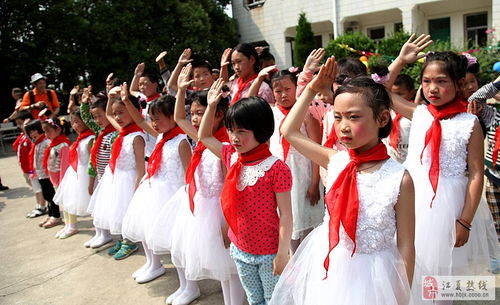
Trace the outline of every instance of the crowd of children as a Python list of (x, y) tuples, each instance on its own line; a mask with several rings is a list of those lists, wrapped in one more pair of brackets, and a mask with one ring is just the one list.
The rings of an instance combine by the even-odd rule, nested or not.
[[(143, 247), (146, 262), (131, 275), (137, 283), (146, 283), (166, 273), (160, 255), (169, 253), (179, 278), (179, 289), (167, 295), (166, 304), (188, 304), (200, 297), (199, 280), (210, 279), (220, 281), (225, 305), (260, 304), (429, 304), (434, 301), (422, 299), (422, 278), (427, 275), (478, 275), (486, 272), (499, 273), (500, 205), (500, 165), (496, 165), (500, 148), (500, 111), (485, 102), (500, 92), (500, 79), (480, 88), (476, 76), (479, 66), (474, 56), (447, 52), (423, 52), (432, 42), (429, 35), (411, 36), (389, 67), (369, 68), (356, 58), (325, 58), (325, 49), (312, 50), (303, 68), (278, 69), (270, 52), (244, 43), (223, 52), (219, 69), (213, 69), (209, 62), (193, 57), (190, 48), (183, 51), (171, 76), (164, 64), (165, 51), (156, 58), (166, 87), (160, 95), (158, 76), (145, 73), (144, 63), (137, 65), (130, 86), (110, 74), (106, 80), (106, 91), (93, 95), (91, 85), (78, 98), (71, 96), (70, 122), (78, 138), (71, 144), (59, 119), (34, 120), (28, 112), (19, 112), (14, 119), (23, 132), (14, 144), (23, 174), (36, 196), (36, 208), (27, 215), (31, 218), (49, 214), (39, 225), (46, 229), (64, 224), (55, 237), (63, 240), (78, 233), (77, 217), (92, 215), (96, 235), (83, 246), (97, 249), (114, 241), (107, 254), (120, 261)], [(425, 56), (418, 91), (411, 76), (400, 74), (402, 68)], [(486, 174), (486, 200), (481, 199)], [(488, 151), (484, 154), (484, 136), (488, 141)], [(229, 78), (229, 65), (235, 73)]]

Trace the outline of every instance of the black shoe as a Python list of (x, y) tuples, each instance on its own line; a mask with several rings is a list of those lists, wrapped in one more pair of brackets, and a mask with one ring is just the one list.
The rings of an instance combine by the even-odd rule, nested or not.
[(9, 189), (9, 187), (2, 185), (0, 185), (0, 191), (10, 190)]

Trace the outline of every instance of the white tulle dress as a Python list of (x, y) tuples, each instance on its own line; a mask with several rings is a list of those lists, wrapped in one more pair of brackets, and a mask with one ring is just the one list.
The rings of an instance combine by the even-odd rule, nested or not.
[[(180, 134), (166, 142), (163, 146), (161, 164), (154, 176), (149, 179), (143, 179), (136, 191), (131, 201), (126, 214), (123, 220), (122, 229), (122, 235), (133, 242), (146, 241), (146, 236), (150, 234), (170, 234), (172, 225), (159, 228), (157, 228), (158, 232), (153, 233), (153, 222), (158, 216), (163, 207), (167, 204), (176, 191), (184, 185), (184, 172), (179, 153), (179, 146), (182, 141), (187, 141), (186, 134)], [(157, 142), (161, 141), (162, 135), (157, 138)]]
[[(312, 206), (309, 200), (306, 196), (312, 179), (312, 162), (301, 154), (292, 146), (290, 147), (286, 162), (292, 173), (293, 183), (292, 181), (291, 197), (293, 222), (292, 239), (297, 240), (303, 237), (303, 233), (308, 230), (317, 227), (323, 220), (325, 213), (325, 209), (323, 197), (323, 186), (318, 190), (320, 194), (320, 198), (317, 204)], [(270, 140), (270, 150), (273, 155), (279, 157), (282, 161), (284, 158), (282, 143), (278, 128), (284, 118), (284, 114), (276, 107), (272, 107), (273, 111), (276, 128)], [(301, 125), (301, 133), (307, 136), (307, 132), (304, 124)]]
[(86, 216), (90, 214), (87, 211), (91, 196), (88, 191), (89, 180), (90, 178), (88, 172), (89, 153), (88, 149), (90, 141), (94, 139), (94, 136), (88, 136), (80, 141), (77, 148), (78, 160), (77, 170), (75, 171), (72, 166), (68, 167), (64, 176), (54, 196), (54, 202), (63, 208), (64, 211), (79, 216)]
[(441, 120), (442, 138), (440, 149), (440, 174), (436, 196), (431, 207), (431, 201), (433, 193), (428, 174), (431, 160), (429, 147), (425, 148), (421, 162), (420, 157), (423, 148), (426, 133), (432, 123), (433, 117), (424, 105), (417, 107), (413, 115), (412, 125), (409, 142), (409, 151), (405, 164), (412, 176), (415, 188), (415, 214), (416, 218), (415, 235), (416, 261), (417, 267), (415, 271), (412, 290), (415, 295), (414, 300), (417, 303), (423, 302), (421, 297), (422, 291), (422, 277), (428, 275), (478, 275), (485, 272), (489, 263), (488, 231), (494, 227), (489, 223), (493, 219), (483, 212), (485, 205), (480, 205), (473, 220), (468, 242), (463, 246), (458, 248), (454, 247), (456, 239), (456, 220), (460, 217), (464, 204), (468, 182), (467, 171), (467, 148), (476, 117), (468, 113), (461, 113), (449, 119)]
[[(328, 212), (325, 216), (325, 221), (303, 241), (282, 274), (276, 287), (269, 305), (368, 305), (385, 305), (408, 304), (410, 291), (404, 262), (395, 244), (396, 224), (395, 205), (399, 195), (401, 181), (405, 171), (404, 166), (389, 158), (378, 170), (370, 173), (357, 173), (357, 181), (359, 200), (359, 211), (356, 235), (356, 251), (351, 258), (353, 244), (341, 226), (340, 241), (330, 254), (330, 264), (327, 278), (325, 279), (324, 261), (328, 252)], [(328, 168), (327, 186), (329, 189), (340, 172), (350, 162), (347, 151), (341, 151), (331, 158)]]
[(195, 280), (210, 279), (222, 281), (230, 280), (231, 275), (237, 274), (236, 267), (229, 254), (229, 249), (225, 248), (221, 231), (224, 220), (220, 200), (224, 179), (221, 160), (207, 149), (202, 154), (201, 161), (195, 172), (197, 191), (194, 197), (195, 206), (194, 216), (189, 207), (189, 198), (184, 190), (177, 217), (175, 221), (172, 242), (171, 256), (175, 267), (185, 268), (185, 275), (188, 280)]
[(110, 166), (106, 166), (105, 172), (100, 182), (95, 190), (90, 203), (94, 208), (92, 212), (94, 226), (98, 228), (108, 230), (113, 234), (121, 234), (122, 222), (134, 193), (137, 175), (136, 164), (133, 143), (136, 136), (144, 137), (144, 132), (134, 132), (125, 136), (123, 140), (122, 149), (117, 159), (114, 173), (112, 173)]

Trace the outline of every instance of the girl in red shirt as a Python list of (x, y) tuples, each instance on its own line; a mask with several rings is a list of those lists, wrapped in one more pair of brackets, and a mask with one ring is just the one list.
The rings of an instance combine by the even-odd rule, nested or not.
[(224, 84), (223, 80), (219, 79), (212, 86), (207, 97), (208, 106), (201, 122), (198, 136), (204, 145), (217, 156), (222, 159), (228, 170), (221, 197), (222, 209), (227, 222), (228, 236), (231, 243), (230, 253), (236, 264), (238, 273), (247, 297), (249, 304), (263, 304), (269, 301), (279, 276), (287, 262), (291, 236), (292, 222), (290, 190), (292, 185), (291, 172), (286, 164), (271, 154), (267, 143), (274, 131), (274, 122), (272, 110), (267, 102), (258, 97), (243, 98), (230, 107), (225, 117), (225, 123), (231, 144), (223, 144), (212, 135), (212, 128), (218, 104), (222, 96), (221, 90)]

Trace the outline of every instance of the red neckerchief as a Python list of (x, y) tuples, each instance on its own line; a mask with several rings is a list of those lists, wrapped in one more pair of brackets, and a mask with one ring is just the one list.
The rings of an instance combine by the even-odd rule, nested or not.
[(113, 174), (116, 166), (116, 162), (121, 152), (124, 137), (129, 134), (135, 132), (142, 131), (142, 130), (137, 124), (133, 123), (130, 124), (122, 128), (121, 129), (118, 136), (114, 142), (112, 146), (111, 155), (109, 162), (109, 163), (110, 168), (112, 172)]
[(327, 139), (324, 144), (323, 146), (331, 148), (333, 148), (333, 147), (338, 140), (338, 137), (335, 131), (335, 128), (333, 124), (329, 134), (328, 135)]
[(279, 128), (279, 133), (281, 141), (283, 152), (283, 156), (284, 158), (283, 160), (285, 163), (289, 152), (290, 146), (289, 142), (284, 138), (281, 132), (281, 127), (284, 121), (289, 113), (292, 107), (286, 108), (280, 105), (277, 105), (278, 109), (284, 114), (284, 118), (283, 119), (280, 123)]
[(69, 161), (71, 166), (75, 171), (76, 172), (77, 171), (78, 161), (78, 153), (77, 149), (79, 144), (81, 140), (90, 136), (95, 135), (95, 133), (89, 129), (87, 129), (78, 135), (77, 139), (75, 141), (71, 146), (69, 152)]
[(45, 140), (45, 134), (42, 134), (33, 144), (31, 147), (29, 154), (30, 169), (31, 173), (35, 173), (34, 163), (34, 159), (35, 155), (34, 156), (35, 151), (35, 147), (40, 143)]
[(240, 76), (237, 80), (237, 90), (232, 100), (231, 101), (231, 105), (232, 105), (240, 99), (243, 91), (249, 83), (253, 81), (258, 75), (256, 73), (254, 74), (245, 80), (241, 77)]
[(237, 200), (238, 190), (236, 188), (240, 173), (244, 163), (250, 163), (265, 159), (272, 155), (267, 144), (268, 143), (263, 143), (252, 150), (244, 154), (238, 154), (238, 160), (232, 165), (227, 174), (223, 189), (221, 196), (221, 202), (223, 213), (228, 224), (236, 237), (238, 236), (237, 217)]
[(24, 134), (25, 133), (21, 132), (12, 145), (15, 152), (17, 153), (18, 151), (19, 146), (22, 144), (23, 136), (24, 138)]
[(45, 150), (44, 153), (43, 163), (43, 167), (46, 173), (48, 173), (48, 161), (51, 149), (56, 146), (63, 143), (67, 143), (69, 147), (70, 143), (71, 144), (69, 140), (65, 135), (61, 134), (60, 135), (53, 139)]
[[(191, 160), (186, 172), (186, 183), (188, 186), (188, 190), (190, 205), (190, 209), (194, 215), (194, 197), (197, 190), (195, 178), (195, 172), (199, 164), (200, 164), (202, 155), (206, 148), (206, 146), (200, 141), (198, 141), (196, 146), (193, 152)], [(221, 142), (229, 142), (229, 137), (228, 137), (226, 128), (222, 127), (223, 128), (218, 129), (213, 136)]]
[(150, 97), (147, 97), (146, 102), (148, 103), (155, 99), (159, 98), (161, 95), (160, 93), (156, 93), (156, 94)]
[(493, 167), (496, 167), (498, 157), (498, 153), (500, 149), (500, 124), (496, 129), (494, 137), (495, 143), (492, 154), (492, 163)]
[(92, 147), (91, 152), (91, 162), (93, 167), (97, 169), (97, 156), (99, 149), (100, 146), (104, 137), (110, 133), (115, 131), (115, 129), (112, 124), (108, 124), (99, 134), (96, 139)]
[(397, 150), (397, 146), (400, 138), (400, 129), (399, 122), (402, 117), (398, 112), (392, 121), (392, 128), (389, 136), (390, 144), (395, 150)]
[(357, 170), (360, 164), (376, 161), (380, 161), (389, 159), (385, 145), (380, 142), (375, 146), (364, 152), (358, 154), (355, 150), (351, 149), (348, 150), (350, 161), (340, 173), (326, 195), (325, 200), (330, 217), (329, 224), (329, 250), (324, 262), (324, 267), (326, 271), (326, 277), (328, 276), (329, 262), (329, 253), (339, 244), (339, 233), (341, 223), (346, 233), (354, 244), (352, 255), (354, 255), (356, 248), (356, 233), (359, 205), (359, 200), (357, 184)]
[(420, 157), (421, 163), (424, 150), (430, 142), (431, 148), (431, 163), (429, 171), (429, 177), (434, 194), (431, 201), (430, 206), (432, 209), (432, 204), (436, 194), (439, 179), (440, 169), (440, 150), (442, 134), (440, 120), (445, 119), (466, 111), (466, 107), (460, 99), (455, 99), (455, 100), (442, 106), (437, 107), (431, 104), (428, 105), (427, 108), (434, 118), (432, 124), (426, 133), (424, 145)]
[(151, 178), (161, 166), (163, 148), (165, 143), (180, 134), (184, 134), (184, 131), (180, 127), (176, 126), (176, 127), (163, 134), (162, 139), (156, 144), (154, 149), (148, 160), (147, 173), (147, 179)]

